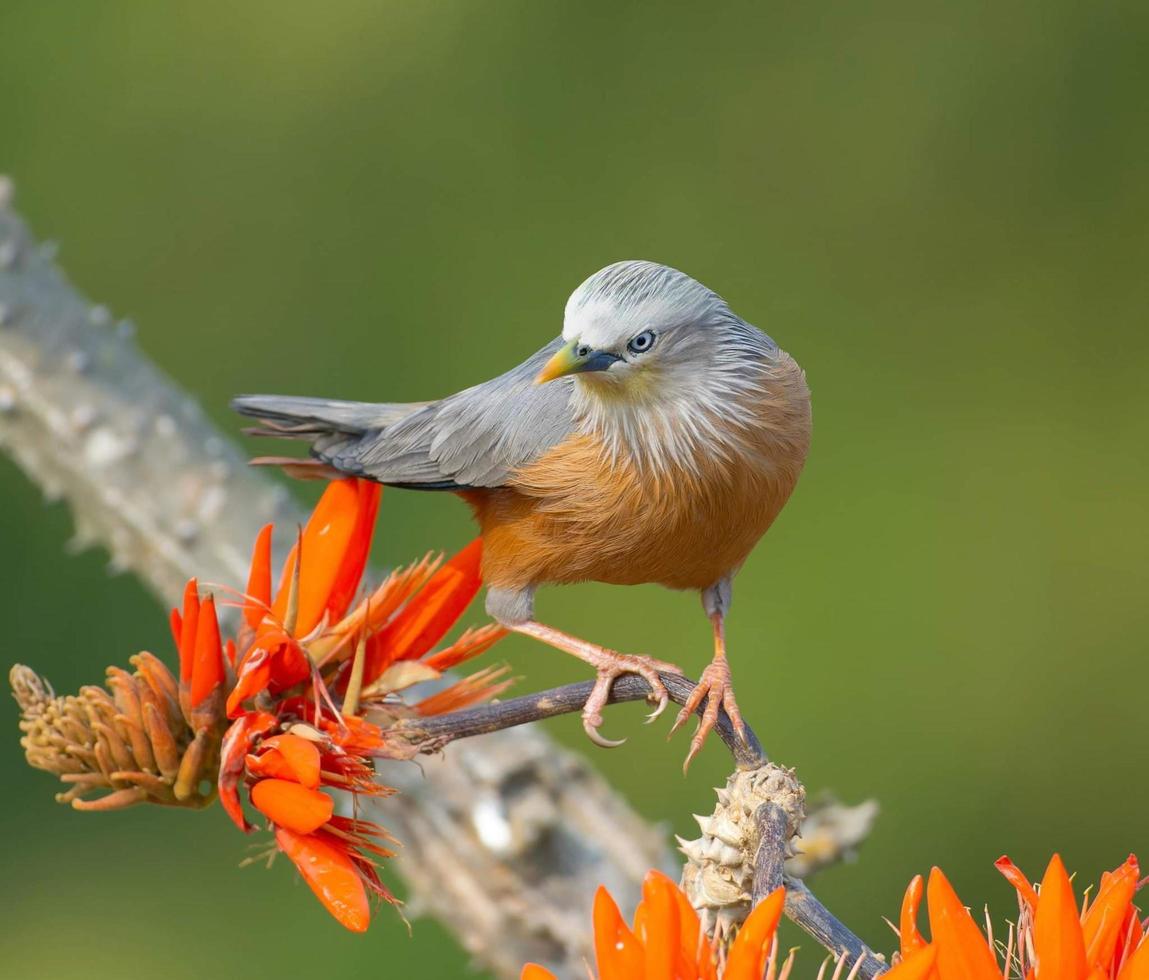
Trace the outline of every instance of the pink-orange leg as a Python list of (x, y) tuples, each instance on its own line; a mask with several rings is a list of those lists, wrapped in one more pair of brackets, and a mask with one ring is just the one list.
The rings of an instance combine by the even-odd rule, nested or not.
[(717, 723), (720, 707), (725, 710), (743, 743), (747, 741), (745, 725), (734, 697), (731, 673), (726, 656), (723, 616), (719, 613), (710, 615), (714, 636), (715, 650), (713, 659), (705, 669), (698, 683), (676, 718), (671, 730), (671, 735), (684, 725), (701, 703), (703, 697), (707, 697), (707, 703), (692, 740), (684, 765), (684, 772), (701, 749), (707, 737)]
[(596, 683), (582, 710), (583, 727), (591, 741), (604, 748), (614, 748), (624, 743), (626, 739), (610, 740), (598, 733), (603, 721), (601, 711), (608, 701), (612, 684), (617, 677), (629, 673), (641, 676), (651, 687), (649, 699), (656, 702), (655, 710), (648, 716), (648, 722), (652, 721), (662, 713), (669, 701), (669, 694), (658, 675), (659, 671), (681, 674), (681, 669), (672, 664), (641, 655), (627, 655), (580, 639), (532, 620), (508, 626), (514, 631), (537, 639), (555, 648), (571, 654), (594, 667), (597, 672)]

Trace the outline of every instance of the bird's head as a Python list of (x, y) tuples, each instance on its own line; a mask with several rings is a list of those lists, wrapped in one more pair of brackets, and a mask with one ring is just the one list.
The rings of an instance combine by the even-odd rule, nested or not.
[(728, 370), (741, 354), (771, 341), (732, 313), (722, 298), (692, 278), (670, 267), (646, 261), (624, 261), (609, 266), (591, 276), (574, 291), (566, 306), (562, 338), (565, 343), (545, 365), (536, 380), (541, 383), (576, 374), (585, 390), (608, 400), (649, 401), (664, 395), (676, 397), (707, 384), (715, 370)]

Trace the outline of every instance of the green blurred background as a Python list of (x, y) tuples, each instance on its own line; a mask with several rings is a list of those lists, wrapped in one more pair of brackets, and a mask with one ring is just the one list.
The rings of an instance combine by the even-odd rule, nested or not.
[[(729, 636), (740, 700), (773, 757), (797, 766), (809, 786), (882, 801), (881, 821), (857, 863), (827, 872), (816, 884), (823, 899), (871, 942), (889, 946), (886, 926), (912, 873), (943, 865), (969, 904), (1011, 914), (1014, 902), (990, 863), (1005, 850), (1036, 876), (1053, 848), (1089, 879), (1149, 842), (1146, 730), (1149, 452), (1147, 6), (1032, 2), (645, 5), (355, 2), (52, 3), (6, 0), (0, 10), (0, 169), (16, 179), (19, 207), (38, 235), (59, 240), (63, 267), (86, 294), (139, 323), (141, 345), (234, 432), (228, 396), (253, 389), (405, 401), (444, 394), (503, 371), (557, 333), (567, 293), (600, 265), (628, 256), (658, 259), (691, 272), (794, 353), (808, 371), (816, 415), (813, 455), (793, 500), (739, 578)], [(343, 934), (282, 862), (270, 872), (236, 867), (247, 846), (218, 811), (79, 815), (52, 803), (53, 780), (23, 765), (11, 705), (3, 750), (0, 957), (5, 977), (82, 978), (460, 975), (467, 959), (434, 921), (416, 920), (413, 939), (385, 909), (366, 938)], [(6, 658), (34, 663), (66, 691), (144, 647), (168, 651), (163, 612), (131, 577), (108, 578), (102, 553), (65, 557), (69, 520), (0, 458), (0, 608)], [(590, 586), (543, 595), (541, 617), (625, 649), (649, 651), (698, 671), (709, 656), (707, 625), (692, 595)], [(715, 744), (682, 779), (683, 735), (670, 745), (626, 708), (608, 717), (607, 733), (633, 735), (625, 749), (592, 758), (646, 816), (687, 832), (728, 766)], [(387, 493), (376, 557), (390, 564), (468, 539), (466, 507), (444, 496)], [(532, 689), (585, 677), (577, 662), (516, 638), (497, 650)], [(551, 724), (556, 739), (589, 752), (575, 717)], [(822, 958), (806, 939), (802, 977)]]

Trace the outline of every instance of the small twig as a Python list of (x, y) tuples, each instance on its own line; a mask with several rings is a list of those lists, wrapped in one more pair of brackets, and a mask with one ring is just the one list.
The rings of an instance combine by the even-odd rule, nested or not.
[(752, 902), (756, 905), (783, 884), (783, 868), (790, 841), (789, 826), (789, 816), (783, 808), (772, 802), (766, 802), (754, 814), (760, 842), (754, 860), (754, 872)]
[(826, 949), (836, 955), (843, 956), (847, 964), (856, 964), (860, 961), (857, 976), (860, 980), (871, 980), (889, 970), (889, 965), (848, 928), (843, 924), (821, 903), (801, 880), (787, 876), (783, 881), (786, 887), (785, 914), (815, 939)]
[[(593, 686), (593, 681), (586, 681), (430, 718), (409, 719), (400, 723), (393, 731), (409, 740), (419, 752), (435, 752), (454, 741), (505, 729), (581, 710)], [(766, 764), (768, 759), (753, 731), (747, 726), (747, 743), (741, 742), (724, 710), (720, 712), (716, 731), (733, 756), (739, 769), (756, 769)], [(650, 694), (650, 688), (642, 678), (635, 675), (624, 675), (615, 681), (608, 703), (618, 703), (643, 700)], [(685, 704), (696, 683), (680, 674), (664, 673), (660, 675), (672, 700), (679, 705)], [(706, 704), (705, 699), (695, 712), (701, 716)]]

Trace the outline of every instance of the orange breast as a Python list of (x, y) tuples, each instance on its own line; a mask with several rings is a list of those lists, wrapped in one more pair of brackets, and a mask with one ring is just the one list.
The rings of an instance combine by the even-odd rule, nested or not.
[[(779, 513), (798, 479), (808, 449), (810, 433), (809, 397), (801, 372), (789, 357), (768, 396), (746, 407), (754, 423), (741, 429), (741, 442), (723, 458), (712, 441), (701, 443), (692, 459), (649, 473), (627, 458), (611, 459), (600, 437), (582, 433), (563, 442), (517, 473), (509, 487), (462, 493), (475, 509), (484, 540), (483, 572), (486, 583), (500, 588), (590, 580), (619, 584), (657, 583), (676, 589), (704, 589), (739, 567)], [(730, 441), (732, 435), (716, 427), (712, 439)]]

